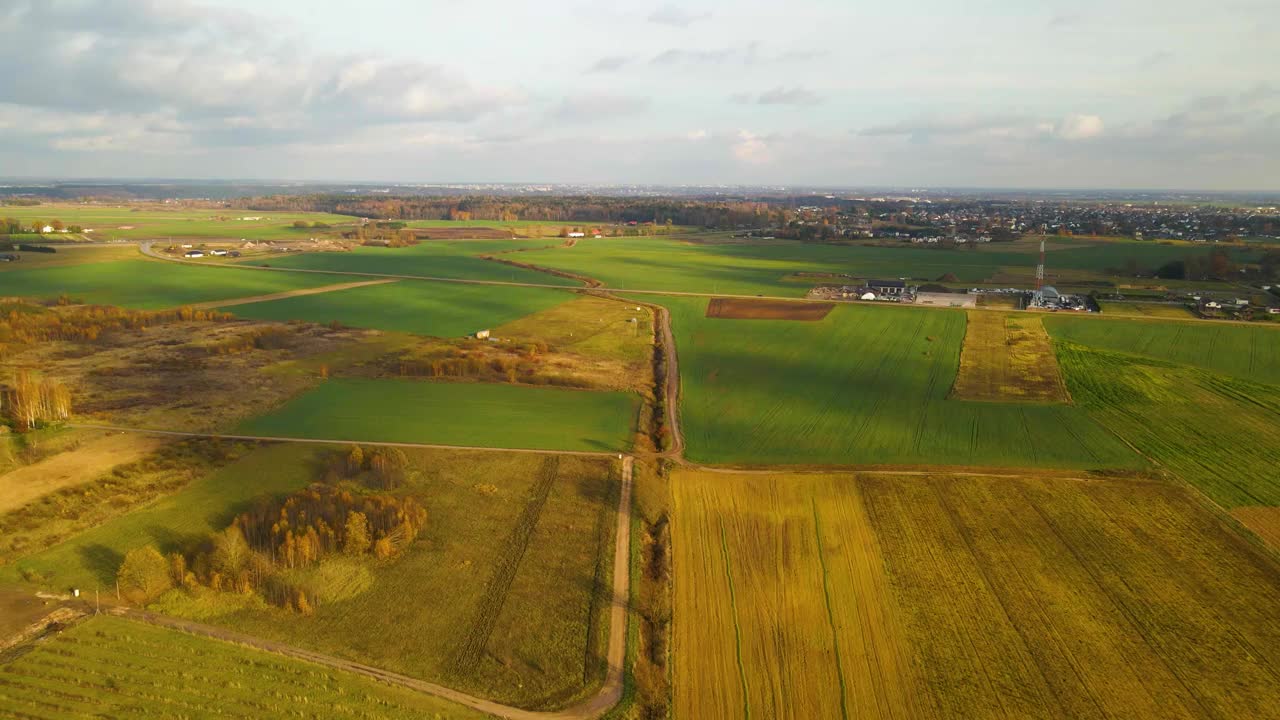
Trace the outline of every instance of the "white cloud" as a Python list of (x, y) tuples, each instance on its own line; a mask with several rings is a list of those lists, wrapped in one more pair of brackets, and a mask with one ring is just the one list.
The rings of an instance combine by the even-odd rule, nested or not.
[(740, 130), (737, 134), (736, 140), (731, 147), (732, 155), (741, 162), (756, 165), (770, 162), (770, 149), (764, 138), (746, 130)]
[(687, 27), (693, 23), (710, 17), (710, 13), (692, 13), (670, 4), (667, 4), (651, 13), (648, 17), (649, 21), (658, 24), (682, 28)]
[(1090, 115), (1072, 114), (1060, 121), (1054, 130), (1055, 136), (1067, 140), (1082, 140), (1094, 138), (1100, 136), (1104, 130), (1104, 124), (1102, 118), (1096, 115)]

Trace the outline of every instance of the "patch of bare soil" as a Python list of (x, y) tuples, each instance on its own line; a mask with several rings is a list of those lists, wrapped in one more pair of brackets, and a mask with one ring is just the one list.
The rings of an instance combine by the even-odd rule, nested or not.
[(165, 440), (156, 437), (127, 433), (115, 433), (101, 436), (84, 442), (75, 448), (0, 475), (0, 513), (6, 512), (59, 489), (90, 482), (117, 466), (133, 462), (164, 444)]
[(818, 321), (824, 319), (834, 307), (834, 303), (813, 303), (772, 300), (763, 300), (731, 298), (714, 298), (709, 302), (706, 317), (724, 319), (765, 319), (803, 321)]

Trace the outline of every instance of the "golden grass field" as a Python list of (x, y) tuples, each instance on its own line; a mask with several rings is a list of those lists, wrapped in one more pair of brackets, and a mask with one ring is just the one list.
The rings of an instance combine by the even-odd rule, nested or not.
[(753, 474), (677, 471), (672, 477), (674, 562), (674, 703), (678, 718), (857, 718), (1152, 717), (1167, 718), (1280, 717), (1280, 620), (1273, 608), (1280, 587), (1280, 563), (1234, 530), (1188, 488), (1144, 480), (934, 476)]
[(1039, 317), (1006, 314), (986, 311), (969, 311), (967, 315), (967, 323), (958, 374), (951, 395), (952, 399), (1001, 402), (1069, 402), (1069, 397), (1049, 338)]
[(1231, 515), (1256, 534), (1275, 550), (1280, 551), (1280, 507), (1241, 507), (1231, 510)]

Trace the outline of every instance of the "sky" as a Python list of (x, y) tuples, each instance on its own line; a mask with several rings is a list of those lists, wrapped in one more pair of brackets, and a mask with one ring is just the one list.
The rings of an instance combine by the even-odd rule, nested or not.
[(313, 0), (0, 0), (0, 177), (148, 177), (423, 182), (515, 182), (635, 184), (1280, 190), (1280, 1), (1160, 1), (920, 0), (876, 3), (859, 0), (684, 0), (680, 1), (368, 0), (350, 4)]

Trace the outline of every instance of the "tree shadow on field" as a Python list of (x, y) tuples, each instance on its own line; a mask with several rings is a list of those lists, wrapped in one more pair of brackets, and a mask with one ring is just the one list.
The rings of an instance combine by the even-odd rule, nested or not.
[(115, 549), (100, 543), (96, 543), (82, 547), (78, 551), (84, 564), (93, 572), (99, 582), (108, 585), (114, 581), (117, 571), (123, 560), (123, 555)]

